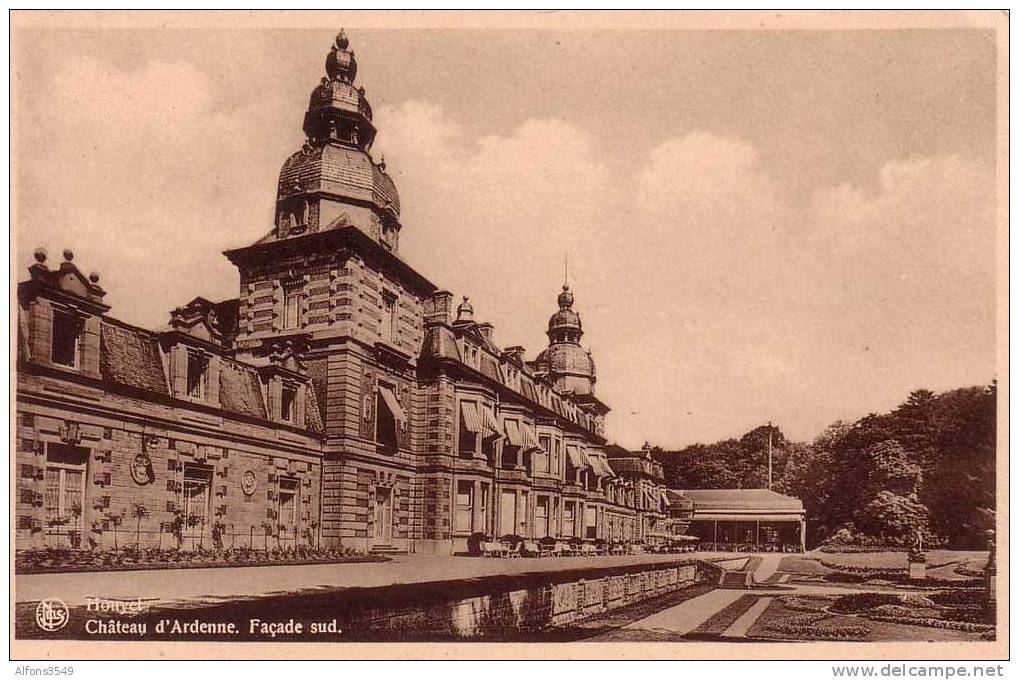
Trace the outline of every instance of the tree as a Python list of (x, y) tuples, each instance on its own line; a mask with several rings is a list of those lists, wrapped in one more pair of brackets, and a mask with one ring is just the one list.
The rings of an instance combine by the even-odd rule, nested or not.
[(136, 502), (132, 504), (131, 515), (136, 521), (136, 549), (140, 549), (140, 528), (142, 520), (148, 517), (150, 513), (147, 507), (141, 502)]
[(113, 528), (114, 538), (114, 547), (115, 553), (119, 552), (118, 533), (118, 529), (123, 520), (124, 516), (123, 512), (119, 513), (108, 512), (105, 516)]

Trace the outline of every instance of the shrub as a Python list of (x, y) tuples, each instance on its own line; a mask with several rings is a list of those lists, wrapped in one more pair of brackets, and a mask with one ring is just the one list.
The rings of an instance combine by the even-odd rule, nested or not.
[(766, 630), (799, 639), (832, 639), (837, 640), (860, 639), (868, 636), (871, 632), (870, 628), (861, 625), (855, 626), (821, 625), (822, 621), (829, 618), (829, 614), (806, 614), (770, 622), (765, 625)]
[(878, 593), (858, 593), (839, 597), (834, 604), (831, 605), (830, 610), (834, 612), (843, 613), (857, 613), (883, 605), (896, 604), (900, 604), (901, 601), (898, 595), (894, 594)]
[(969, 589), (971, 590), (953, 590), (936, 592), (929, 595), (930, 600), (936, 604), (945, 605), (975, 605), (982, 604), (985, 599), (984, 593), (980, 590)]
[(923, 626), (932, 628), (954, 630), (966, 632), (980, 632), (993, 631), (996, 627), (992, 624), (985, 624), (932, 618), (894, 615), (867, 614), (863, 615), (870, 620), (892, 623)]
[(800, 596), (785, 596), (780, 599), (782, 606), (791, 611), (816, 613), (823, 612), (833, 602), (832, 598), (821, 596)]

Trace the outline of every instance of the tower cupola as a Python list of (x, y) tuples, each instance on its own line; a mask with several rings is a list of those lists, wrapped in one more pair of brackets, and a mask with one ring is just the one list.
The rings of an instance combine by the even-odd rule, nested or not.
[(302, 127), (307, 138), (301, 149), (284, 162), (278, 181), (274, 238), (283, 239), (330, 229), (353, 226), (367, 234), (391, 251), (397, 252), (401, 227), (399, 194), (383, 162), (375, 163), (370, 154), (377, 131), (372, 121), (373, 113), (363, 88), (355, 84), (358, 66), (347, 35), (341, 30), (334, 40), (325, 60), (326, 75), (312, 91)]

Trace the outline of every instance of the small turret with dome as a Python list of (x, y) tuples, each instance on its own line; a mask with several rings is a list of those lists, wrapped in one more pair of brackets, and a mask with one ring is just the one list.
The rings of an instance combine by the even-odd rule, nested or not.
[(578, 395), (593, 395), (596, 381), (596, 370), (591, 354), (580, 345), (583, 332), (580, 316), (573, 308), (574, 296), (566, 282), (557, 299), (559, 309), (549, 318), (547, 334), (549, 338), (549, 347), (542, 351), (535, 360), (534, 365), (536, 370), (552, 379), (558, 390)]
[(325, 62), (326, 75), (312, 92), (302, 126), (307, 138), (302, 148), (286, 160), (279, 176), (274, 238), (283, 239), (338, 227), (355, 226), (392, 251), (397, 252), (400, 228), (400, 200), (395, 184), (387, 173), (385, 162), (373, 162), (370, 152), (377, 131), (373, 123), (373, 112), (362, 87), (354, 86), (358, 68), (354, 52), (345, 33), (341, 30), (334, 40)]

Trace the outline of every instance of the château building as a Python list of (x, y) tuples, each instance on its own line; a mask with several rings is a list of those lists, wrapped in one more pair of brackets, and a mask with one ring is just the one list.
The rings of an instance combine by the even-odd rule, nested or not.
[(396, 185), (370, 151), (377, 132), (364, 88), (356, 85), (357, 61), (342, 31), (326, 58), (326, 75), (314, 89), (302, 124), (307, 141), (282, 164), (273, 227), (253, 244), (224, 253), (239, 272), (238, 298), (215, 303), (199, 296), (171, 312), (166, 327), (149, 331), (111, 316), (98, 274), (84, 275), (68, 250), (57, 265), (41, 249), (18, 291), (16, 546), (111, 545), (119, 531), (145, 545), (340, 545), (368, 551), (454, 552), (464, 550), (471, 534), (654, 541), (667, 501), (660, 467), (647, 452), (606, 451), (605, 417), (609, 409), (597, 396), (593, 356), (582, 346), (583, 331), (573, 292), (564, 284), (548, 324), (548, 346), (530, 361), (522, 347), (498, 347), (491, 324), (478, 320), (468, 298), (458, 302), (400, 257), (401, 205)]

